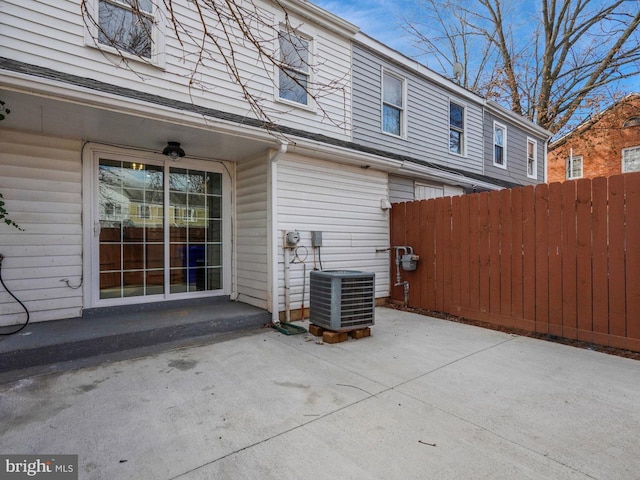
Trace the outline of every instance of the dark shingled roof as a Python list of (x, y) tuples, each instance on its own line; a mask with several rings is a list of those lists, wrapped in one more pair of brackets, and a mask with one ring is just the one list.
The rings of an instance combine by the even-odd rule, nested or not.
[(70, 74), (8, 58), (0, 57), (0, 69), (57, 81), (93, 90), (133, 99), (188, 112), (196, 113), (205, 116), (278, 133), (288, 137), (295, 137), (302, 138), (395, 160), (408, 162), (427, 167), (447, 173), (461, 175), (471, 180), (476, 180), (502, 187), (509, 188), (520, 186), (519, 184), (444, 166), (391, 152), (365, 146), (354, 142), (346, 141), (307, 131), (280, 125), (269, 125), (259, 120), (240, 115), (201, 106), (192, 103), (180, 101), (88, 78)]

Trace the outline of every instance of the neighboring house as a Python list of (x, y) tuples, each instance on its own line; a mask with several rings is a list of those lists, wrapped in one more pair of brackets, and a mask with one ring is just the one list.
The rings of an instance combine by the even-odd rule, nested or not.
[[(543, 182), (546, 168), (545, 147), (550, 133), (517, 115), (476, 95), (365, 35), (357, 33), (353, 45), (353, 142), (370, 148), (390, 158), (406, 160), (405, 172), (394, 172), (389, 179), (389, 194), (393, 202), (462, 194), (468, 192), (489, 190)], [(501, 143), (494, 147), (494, 135)], [(500, 159), (493, 157), (498, 150)]]
[[(275, 320), (283, 310), (308, 304), (308, 272), (313, 268), (359, 270), (376, 273), (375, 297), (389, 296), (389, 201), (501, 188), (534, 181), (523, 176), (527, 156), (509, 142), (504, 153), (508, 168), (493, 178), (486, 164), (486, 116), (492, 112), (506, 125), (509, 140), (519, 129), (544, 143), (544, 132), (361, 34), (355, 26), (303, 0), (254, 1), (260, 12), (282, 26), (271, 46), (299, 81), (335, 86), (313, 99), (274, 67), (265, 69), (249, 46), (237, 45), (236, 60), (251, 79), (250, 86), (278, 127), (267, 131), (251, 112), (242, 93), (219, 62), (199, 70), (196, 84), (189, 84), (194, 57), (186, 53), (167, 24), (162, 2), (139, 2), (148, 17), (147, 29), (131, 27), (137, 35), (125, 68), (119, 55), (82, 20), (79, 1), (3, 0), (0, 43), (0, 97), (12, 111), (0, 125), (0, 188), (11, 216), (24, 230), (0, 224), (3, 277), (30, 311), (33, 322), (81, 316), (87, 309), (219, 297), (245, 302), (270, 311)], [(91, 8), (113, 13), (100, 18), (106, 32), (112, 27), (109, 18), (130, 19), (129, 3), (116, 0), (88, 0)], [(0, 326), (20, 322), (20, 307), (4, 292), (0, 292)], [(299, 230), (301, 239), (285, 276), (284, 234)], [(198, 14), (188, 0), (173, 1), (189, 28), (199, 25)], [(291, 48), (308, 57), (308, 67), (286, 60)], [(544, 170), (544, 148), (537, 146), (538, 173)], [(284, 5), (294, 31), (285, 30), (285, 14), (277, 5)], [(321, 246), (312, 246), (312, 232), (322, 232), (321, 239)]]
[(561, 182), (568, 179), (589, 178), (612, 175), (640, 170), (640, 93), (631, 93), (549, 145), (548, 156), (549, 167), (548, 182)]

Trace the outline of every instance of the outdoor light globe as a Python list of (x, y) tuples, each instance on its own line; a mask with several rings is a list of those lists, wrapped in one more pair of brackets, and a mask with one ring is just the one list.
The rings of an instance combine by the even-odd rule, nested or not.
[(175, 142), (169, 141), (166, 147), (164, 148), (162, 153), (167, 156), (174, 161), (185, 156), (185, 152), (180, 146), (180, 142)]

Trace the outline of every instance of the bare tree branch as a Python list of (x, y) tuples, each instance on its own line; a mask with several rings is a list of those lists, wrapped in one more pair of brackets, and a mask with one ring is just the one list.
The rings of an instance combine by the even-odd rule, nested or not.
[[(587, 113), (619, 90), (620, 81), (640, 75), (640, 0), (536, 0), (535, 5), (530, 2), (523, 2), (519, 5), (508, 0), (480, 0), (474, 4), (449, 0), (444, 7), (447, 11), (454, 9), (458, 13), (441, 16), (436, 23), (442, 32), (470, 37), (475, 43), (474, 54), (484, 53), (483, 61), (467, 62), (466, 67), (478, 69), (474, 76), (481, 80), (476, 84), (465, 86), (482, 95), (492, 98), (553, 132), (560, 132), (582, 121)], [(467, 43), (458, 39), (454, 42), (431, 37), (430, 52), (432, 56), (447, 59), (468, 55)], [(410, 18), (405, 28), (419, 42), (428, 27)], [(428, 10), (422, 17), (429, 19), (433, 11), (442, 8), (439, 1), (423, 1), (422, 8)], [(478, 48), (478, 45), (493, 45), (496, 49)], [(466, 30), (459, 29), (462, 18), (466, 24)], [(529, 21), (524, 17), (528, 12), (533, 16)]]
[[(286, 113), (275, 110), (271, 102), (267, 102), (256, 89), (255, 79), (239, 57), (239, 48), (246, 48), (251, 51), (265, 76), (277, 92), (277, 75), (303, 90), (324, 120), (342, 128), (348, 125), (347, 118), (337, 118), (328, 111), (321, 100), (330, 95), (341, 95), (345, 104), (350, 81), (346, 73), (321, 82), (317, 73), (322, 65), (322, 60), (314, 57), (307, 51), (295, 51), (295, 62), (309, 73), (303, 81), (283, 60), (279, 45), (282, 35), (296, 36), (299, 25), (294, 25), (285, 6), (278, 0), (271, 0), (285, 21), (278, 22), (272, 13), (260, 7), (252, 0), (191, 0), (185, 4), (176, 5), (174, 0), (127, 0), (122, 4), (133, 17), (131, 24), (140, 26), (140, 33), (148, 39), (152, 39), (149, 9), (163, 11), (171, 33), (182, 49), (183, 59), (192, 62), (187, 80), (188, 88), (193, 101), (195, 89), (205, 94), (216, 85), (211, 86), (199, 79), (210, 69), (223, 65), (230, 79), (238, 88), (252, 115), (274, 134), (278, 134), (274, 113)], [(93, 39), (97, 47), (105, 45), (112, 48), (105, 55), (115, 54), (119, 64), (141, 77), (130, 61), (132, 55), (144, 62), (152, 63), (148, 50), (136, 49), (130, 34), (123, 30), (131, 30), (130, 24), (123, 24), (119, 30), (109, 32), (97, 12), (93, 11), (91, 0), (81, 0), (81, 10), (84, 21), (90, 31), (96, 32)], [(185, 18), (185, 7), (196, 17), (197, 25)]]

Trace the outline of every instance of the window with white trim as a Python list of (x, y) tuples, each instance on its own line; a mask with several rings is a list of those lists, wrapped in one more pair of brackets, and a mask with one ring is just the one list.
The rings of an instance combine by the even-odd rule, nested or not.
[(152, 0), (99, 0), (98, 5), (98, 42), (125, 52), (145, 58), (151, 59), (153, 39), (152, 31), (154, 27), (153, 6)]
[(531, 138), (527, 138), (527, 178), (537, 179), (537, 141)]
[(494, 149), (493, 164), (501, 168), (506, 168), (507, 166), (506, 150), (507, 142), (507, 130), (505, 126), (494, 121), (494, 130), (493, 139)]
[(583, 156), (570, 156), (566, 161), (566, 179), (575, 179), (582, 178), (583, 174)]
[(98, 47), (102, 50), (134, 59), (140, 59), (160, 67), (164, 67), (165, 35), (161, 3), (153, 0), (86, 0), (83, 4), (83, 12), (86, 16), (85, 43), (90, 46)]
[(626, 148), (622, 150), (622, 173), (640, 171), (640, 146), (635, 146), (637, 147)]
[(299, 35), (289, 30), (283, 29), (279, 33), (280, 62), (278, 90), (278, 95), (280, 99), (307, 106), (309, 102), (308, 95), (310, 83), (310, 50), (311, 44), (310, 40)]
[(450, 102), (449, 137), (449, 148), (450, 152), (462, 155), (464, 155), (465, 143), (465, 108), (462, 106), (453, 102)]
[(405, 83), (403, 79), (387, 72), (383, 72), (383, 87), (382, 110), (382, 131), (397, 136), (404, 136)]

